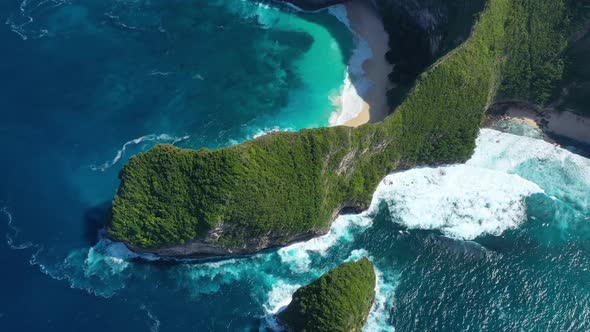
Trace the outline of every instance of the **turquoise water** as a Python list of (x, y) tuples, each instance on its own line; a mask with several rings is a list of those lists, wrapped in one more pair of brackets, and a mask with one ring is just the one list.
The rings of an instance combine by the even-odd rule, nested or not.
[(31, 1), (1, 3), (0, 12), (8, 22), (0, 31), (4, 60), (0, 64), (3, 96), (0, 140), (4, 158), (0, 166), (0, 232), (6, 234), (6, 242), (0, 243), (0, 264), (4, 267), (0, 289), (0, 330), (47, 331), (246, 331), (274, 329), (273, 314), (287, 303), (295, 289), (345, 261), (367, 256), (375, 262), (378, 274), (377, 297), (365, 331), (547, 330), (585, 331), (590, 329), (590, 160), (534, 138), (482, 129), (474, 156), (465, 164), (413, 169), (387, 176), (377, 189), (370, 209), (363, 214), (338, 217), (327, 236), (249, 257), (204, 262), (188, 261), (159, 261), (137, 256), (102, 236), (103, 223), (118, 182), (117, 173), (129, 157), (161, 141), (194, 148), (234, 144), (264, 132), (327, 125), (335, 107), (329, 97), (339, 94), (354, 43), (348, 29), (329, 13), (306, 14), (241, 0), (193, 2), (187, 1)]

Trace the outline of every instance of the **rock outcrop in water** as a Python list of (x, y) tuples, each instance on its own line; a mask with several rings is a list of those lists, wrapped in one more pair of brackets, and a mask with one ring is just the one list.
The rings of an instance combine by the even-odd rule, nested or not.
[[(521, 69), (534, 68), (538, 82), (550, 85), (560, 64), (554, 59), (563, 49), (563, 43), (536, 44), (538, 40), (563, 40), (571, 31), (558, 24), (567, 14), (566, 0), (546, 0), (524, 1), (490, 0), (466, 42), (446, 55), (422, 74), (408, 95), (394, 113), (381, 122), (354, 128), (335, 127), (305, 130), (295, 133), (274, 133), (237, 145), (214, 150), (202, 149), (197, 151), (161, 144), (144, 153), (133, 157), (120, 173), (121, 183), (114, 201), (108, 231), (111, 238), (127, 243), (132, 249), (170, 256), (208, 256), (249, 253), (306, 239), (326, 232), (338, 213), (346, 207), (358, 211), (367, 208), (377, 184), (388, 172), (418, 165), (461, 162), (470, 158), (485, 109), (497, 99), (500, 90), (504, 99), (513, 89), (524, 91), (531, 87), (529, 80), (514, 81)], [(540, 23), (530, 34), (521, 35), (520, 22), (534, 19)], [(534, 45), (540, 49), (541, 58), (531, 57), (530, 50)], [(505, 84), (510, 81), (510, 90)]]
[(337, 331), (347, 332), (361, 331), (366, 321), (375, 298), (376, 275), (372, 264), (366, 257), (358, 261), (346, 263), (325, 274), (315, 281), (308, 285), (298, 289), (293, 295), (293, 299), (286, 309), (278, 314), (279, 321), (285, 326), (287, 331), (324, 331), (328, 332)]

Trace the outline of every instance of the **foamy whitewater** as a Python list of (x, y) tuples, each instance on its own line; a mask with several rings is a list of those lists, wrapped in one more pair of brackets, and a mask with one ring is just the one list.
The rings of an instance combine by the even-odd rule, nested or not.
[(392, 216), (401, 224), (412, 229), (438, 229), (450, 237), (467, 240), (474, 239), (483, 234), (499, 235), (508, 228), (515, 228), (526, 219), (525, 203), (524, 199), (532, 194), (544, 192), (539, 186), (518, 176), (484, 168), (467, 165), (454, 165), (440, 168), (419, 168), (400, 173), (393, 174), (385, 178), (377, 190), (376, 200), (386, 202)]
[[(265, 313), (264, 328), (279, 328), (272, 316), (288, 305), (295, 290), (343, 262), (367, 256), (375, 262), (378, 276), (376, 300), (364, 331), (385, 331), (393, 328), (389, 317), (400, 276), (395, 266), (383, 265), (379, 254), (373, 252), (360, 242), (364, 233), (373, 226), (373, 220), (385, 205), (393, 224), (400, 228), (396, 236), (404, 236), (411, 229), (438, 230), (448, 237), (463, 240), (473, 240), (483, 235), (499, 236), (507, 230), (519, 228), (527, 219), (526, 200), (534, 195), (545, 195), (551, 191), (553, 200), (563, 200), (569, 197), (577, 197), (576, 204), (583, 209), (587, 209), (587, 199), (581, 196), (590, 192), (589, 176), (590, 161), (546, 142), (487, 129), (482, 129), (477, 140), (477, 147), (472, 158), (467, 163), (433, 168), (418, 168), (389, 175), (378, 186), (369, 210), (361, 214), (340, 216), (333, 224), (328, 234), (305, 242), (297, 243), (273, 252), (254, 255), (245, 259), (231, 259), (208, 263), (186, 261), (166, 272), (167, 277), (175, 280), (176, 288), (200, 301), (244, 280), (253, 285), (253, 295)], [(92, 248), (72, 251), (61, 264), (51, 267), (45, 266), (39, 261), (33, 260), (46, 273), (56, 278), (68, 280), (72, 288), (84, 289), (97, 296), (110, 297), (120, 294), (131, 283), (142, 277), (146, 267), (133, 262), (139, 256), (128, 251), (123, 245), (103, 239)], [(536, 181), (535, 173), (548, 164), (552, 165), (554, 180), (566, 175), (581, 182), (577, 186), (561, 185), (559, 181)]]
[(363, 67), (363, 63), (372, 57), (373, 53), (367, 42), (355, 31), (351, 27), (346, 7), (343, 5), (335, 5), (328, 8), (328, 12), (336, 17), (351, 30), (354, 36), (355, 48), (350, 58), (347, 70), (343, 84), (340, 90), (337, 94), (330, 97), (333, 105), (338, 109), (330, 115), (329, 122), (330, 126), (342, 125), (353, 119), (361, 113), (365, 104), (363, 97), (366, 96), (373, 83), (370, 79), (367, 78)]

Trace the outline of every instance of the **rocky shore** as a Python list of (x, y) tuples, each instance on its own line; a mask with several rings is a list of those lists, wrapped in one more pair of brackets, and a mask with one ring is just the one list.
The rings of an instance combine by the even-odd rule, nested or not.
[(590, 118), (568, 111), (560, 111), (552, 108), (542, 109), (534, 105), (526, 103), (508, 102), (493, 105), (487, 112), (487, 117), (484, 126), (496, 129), (502, 129), (497, 127), (498, 123), (503, 120), (510, 119), (520, 121), (533, 128), (538, 129), (546, 141), (564, 146), (570, 146), (574, 143), (579, 143), (585, 151), (585, 153), (590, 153)]
[(328, 230), (317, 230), (306, 233), (297, 235), (285, 240), (282, 236), (280, 240), (270, 234), (252, 240), (244, 246), (236, 247), (225, 247), (203, 240), (194, 240), (187, 243), (167, 247), (148, 250), (136, 247), (126, 242), (124, 242), (127, 247), (134, 252), (142, 254), (151, 254), (159, 257), (180, 259), (185, 258), (204, 258), (217, 257), (238, 256), (250, 254), (264, 250), (286, 246), (298, 242), (302, 242), (326, 234)]

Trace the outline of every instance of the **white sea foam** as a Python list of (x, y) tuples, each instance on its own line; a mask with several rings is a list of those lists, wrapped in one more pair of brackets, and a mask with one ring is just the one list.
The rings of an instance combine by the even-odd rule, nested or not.
[(566, 201), (568, 205), (585, 213), (590, 212), (590, 165), (590, 159), (582, 157), (560, 147), (541, 140), (504, 133), (488, 129), (482, 129), (477, 140), (477, 149), (467, 165), (487, 168), (503, 172), (516, 174), (539, 185), (549, 195), (559, 200)]
[(41, 263), (39, 256), (41, 251), (32, 257), (31, 264), (39, 266), (42, 272), (58, 280), (67, 280), (71, 288), (86, 290), (89, 293), (98, 296), (107, 298), (111, 297), (126, 287), (127, 281), (131, 274), (130, 263), (122, 259), (105, 255), (101, 252), (100, 247), (91, 247), (72, 250), (62, 262), (57, 264), (49, 264)]
[(131, 251), (126, 245), (121, 242), (116, 242), (108, 239), (105, 232), (103, 230), (99, 236), (100, 240), (93, 248), (99, 248), (100, 252), (105, 256), (110, 257), (114, 261), (120, 262), (138, 258), (148, 261), (155, 261), (160, 259), (159, 257), (153, 254), (141, 254)]
[(341, 89), (337, 95), (330, 97), (332, 104), (336, 109), (336, 111), (332, 112), (329, 119), (329, 125), (332, 126), (342, 125), (358, 116), (362, 112), (365, 102), (361, 96), (365, 94), (371, 86), (372, 82), (363, 78), (359, 79), (357, 83), (354, 85), (348, 72), (347, 72)]
[(285, 282), (281, 280), (275, 283), (272, 288), (267, 294), (268, 300), (265, 306), (265, 310), (269, 313), (276, 314), (289, 305), (296, 290), (302, 286), (298, 284), (290, 284)]
[(140, 307), (141, 310), (145, 311), (151, 323), (150, 328), (150, 332), (158, 332), (160, 327), (161, 323), (157, 316), (150, 311), (147, 307), (146, 305), (142, 304)]
[[(245, 0), (241, 0), (237, 1), (219, 1), (216, 3), (210, 3), (210, 5), (215, 5), (222, 6), (230, 12), (244, 19), (255, 19), (263, 28), (271, 28), (280, 20), (281, 12), (277, 7), (268, 3), (247, 1)], [(218, 28), (223, 28), (223, 26), (219, 26)]]
[(366, 228), (372, 223), (371, 219), (365, 214), (357, 215), (344, 215), (337, 218), (333, 223), (328, 233), (325, 235), (302, 242), (296, 243), (278, 250), (279, 256), (282, 262), (288, 265), (292, 271), (300, 273), (309, 271), (311, 262), (310, 253), (315, 253), (325, 257), (328, 249), (335, 245), (339, 241), (353, 241), (353, 236), (352, 229), (355, 227)]
[(351, 25), (348, 16), (346, 6), (342, 4), (337, 4), (327, 8), (328, 13), (335, 17), (342, 23), (350, 30), (352, 31)]
[(184, 289), (194, 298), (198, 298), (203, 295), (216, 293), (220, 291), (221, 287), (244, 280), (255, 280), (257, 287), (252, 291), (260, 298), (266, 298), (267, 292), (274, 284), (280, 280), (270, 274), (268, 270), (271, 266), (271, 259), (274, 254), (259, 254), (245, 259), (230, 259), (214, 262), (181, 265), (178, 270), (174, 270), (174, 277), (177, 281), (177, 285), (180, 289)]
[(360, 36), (351, 26), (345, 5), (338, 5), (329, 7), (328, 11), (347, 27), (352, 32), (354, 37), (355, 47), (349, 61), (343, 84), (340, 89), (339, 94), (335, 96), (329, 96), (336, 109), (330, 116), (329, 121), (330, 126), (342, 125), (358, 116), (363, 110), (365, 103), (364, 98), (373, 84), (366, 76), (362, 65), (374, 55), (367, 41)]
[(448, 236), (461, 239), (473, 239), (483, 234), (499, 234), (507, 229), (516, 227), (526, 219), (526, 208), (524, 199), (531, 194), (544, 192), (538, 185), (514, 175), (467, 165), (454, 165), (440, 168), (419, 168), (387, 176), (379, 186), (374, 198), (374, 202), (385, 201), (394, 220), (409, 228), (420, 229), (438, 229)]
[(394, 331), (394, 327), (389, 324), (389, 313), (392, 308), (394, 292), (398, 282), (397, 276), (392, 276), (386, 275), (379, 269), (375, 267), (376, 278), (375, 299), (364, 327), (362, 331), (369, 332)]
[(389, 175), (382, 181), (374, 195), (370, 210), (375, 212), (380, 202), (386, 202), (393, 220), (409, 228), (437, 229), (450, 237), (461, 239), (473, 239), (484, 234), (498, 235), (507, 229), (518, 227), (526, 218), (526, 197), (536, 193), (545, 193), (555, 199), (564, 200), (579, 210), (588, 211), (590, 204), (590, 160), (541, 140), (501, 132), (489, 129), (482, 129), (477, 140), (477, 147), (471, 159), (464, 164), (433, 168), (418, 168)]
[(482, 129), (476, 141), (478, 147), (473, 155), (466, 164), (512, 173), (521, 165), (528, 160), (539, 161), (549, 160), (557, 162), (564, 167), (570, 164), (574, 164), (580, 173), (580, 179), (585, 182), (590, 183), (590, 160), (581, 156), (575, 154), (556, 145), (541, 140), (528, 137), (519, 136), (490, 129)]
[(190, 138), (190, 135), (178, 137), (165, 134), (155, 135), (157, 134), (151, 134), (136, 138), (131, 140), (124, 143), (122, 147), (117, 152), (114, 158), (98, 166), (94, 165), (90, 165), (90, 169), (94, 171), (101, 171), (103, 172), (110, 168), (118, 162), (125, 154), (127, 148), (133, 145), (137, 145), (141, 143), (153, 142), (158, 143), (166, 143), (175, 144)]
[(273, 127), (255, 130), (254, 134), (253, 135), (249, 135), (248, 139), (252, 139), (267, 135), (268, 134), (276, 132), (284, 131), (286, 132), (293, 131), (293, 129), (291, 128), (281, 128), (277, 126)]
[(121, 243), (112, 241), (101, 235), (101, 239), (92, 247), (75, 249), (71, 250), (63, 260), (57, 263), (48, 263), (42, 253), (46, 252), (42, 245), (35, 245), (38, 249), (31, 257), (29, 263), (34, 266), (38, 266), (41, 272), (55, 279), (68, 281), (71, 288), (86, 290), (90, 294), (107, 298), (112, 297), (126, 287), (128, 281), (134, 273), (132, 259), (140, 257), (146, 260), (153, 260), (158, 258), (152, 255), (139, 255), (129, 250)]
[(38, 11), (46, 10), (53, 7), (57, 7), (68, 2), (67, 0), (23, 0), (19, 7), (19, 12), (13, 13), (6, 19), (5, 24), (9, 26), (11, 30), (19, 35), (24, 40), (30, 39), (28, 37), (39, 38), (47, 35), (47, 29), (40, 27), (29, 27), (34, 21), (33, 15)]
[(98, 273), (105, 273), (109, 275), (119, 274), (129, 266), (129, 262), (124, 257), (112, 256), (108, 254), (108, 250), (107, 248), (110, 244), (108, 240), (102, 240), (106, 242), (100, 242), (95, 246), (90, 248), (84, 260), (84, 269), (85, 275), (94, 275)]
[(245, 141), (251, 140), (260, 137), (273, 133), (278, 132), (287, 132), (296, 131), (290, 127), (283, 128), (278, 126), (274, 126), (272, 127), (266, 127), (262, 128), (256, 127), (248, 127), (246, 131), (245, 135), (238, 139), (233, 138), (229, 139), (227, 144), (228, 146), (240, 144)]
[(13, 225), (13, 216), (7, 206), (0, 209), (0, 214), (2, 214), (6, 217), (7, 221), (7, 225), (9, 230), (6, 234), (6, 238), (7, 244), (11, 249), (16, 250), (21, 250), (30, 248), (34, 245), (28, 241), (23, 243), (17, 244), (15, 242), (17, 238), (20, 233), (20, 229)]
[(351, 252), (349, 256), (345, 261), (348, 262), (352, 261), (356, 261), (360, 259), (365, 257), (369, 257), (369, 253), (367, 250), (363, 249), (356, 249)]

